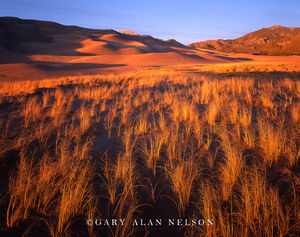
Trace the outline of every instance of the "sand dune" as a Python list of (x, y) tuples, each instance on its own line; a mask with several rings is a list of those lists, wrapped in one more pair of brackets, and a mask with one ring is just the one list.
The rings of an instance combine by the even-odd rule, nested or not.
[[(9, 80), (38, 79), (46, 77), (51, 77), (86, 73), (90, 74), (99, 73), (117, 73), (141, 69), (151, 66), (169, 66), (183, 64), (201, 64), (234, 63), (252, 61), (291, 61), (289, 57), (282, 58), (257, 56), (244, 54), (233, 54), (217, 52), (211, 50), (195, 49), (185, 46), (172, 39), (166, 41), (149, 36), (144, 36), (132, 34), (125, 34), (112, 30), (97, 30), (82, 28), (74, 26), (65, 26), (52, 22), (39, 21), (2, 17), (0, 20), (0, 76), (1, 80)], [(294, 63), (300, 62), (297, 57)]]

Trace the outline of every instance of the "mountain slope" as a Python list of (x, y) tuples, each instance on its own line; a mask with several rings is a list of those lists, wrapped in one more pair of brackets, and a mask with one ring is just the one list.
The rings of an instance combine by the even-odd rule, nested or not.
[(230, 40), (210, 40), (191, 44), (190, 47), (197, 48), (210, 49), (230, 53), (248, 53), (252, 54), (273, 55), (300, 55), (300, 27), (285, 27), (277, 25), (273, 25), (275, 26), (263, 28), (259, 30), (245, 35), (239, 38), (234, 39)]

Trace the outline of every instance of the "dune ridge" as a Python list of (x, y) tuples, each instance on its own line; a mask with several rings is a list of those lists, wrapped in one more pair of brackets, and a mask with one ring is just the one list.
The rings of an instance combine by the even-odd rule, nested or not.
[(52, 22), (33, 20), (27, 20), (11, 17), (0, 17), (0, 80), (28, 80), (30, 76), (31, 80), (62, 76), (88, 74), (98, 74), (131, 72), (138, 70), (143, 70), (148, 67), (161, 67), (183, 65), (215, 64), (224, 63), (228, 64), (233, 63), (275, 61), (294, 62), (300, 60), (293, 58), (282, 58), (282, 59), (266, 57), (265, 58), (247, 54), (238, 54), (226, 53), (189, 47), (182, 44), (174, 39), (164, 40), (146, 35), (141, 35), (107, 29), (102, 30), (90, 29), (74, 26), (67, 26)]

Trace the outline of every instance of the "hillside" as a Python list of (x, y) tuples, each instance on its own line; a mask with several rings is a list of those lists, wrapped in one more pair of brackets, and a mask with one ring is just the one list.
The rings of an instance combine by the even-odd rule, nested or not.
[(272, 26), (264, 28), (254, 32), (252, 32), (243, 36), (242, 37), (230, 40), (209, 40), (201, 42), (191, 44), (189, 47), (215, 50), (223, 52), (232, 53), (247, 53), (251, 54), (272, 55), (300, 55), (300, 27), (285, 27), (277, 25)]

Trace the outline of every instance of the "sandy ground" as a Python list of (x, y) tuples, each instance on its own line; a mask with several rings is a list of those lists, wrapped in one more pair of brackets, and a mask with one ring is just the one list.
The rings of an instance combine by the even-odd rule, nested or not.
[(78, 35), (71, 35), (65, 36), (57, 35), (53, 44), (38, 42), (21, 45), (31, 53), (14, 53), (6, 51), (0, 51), (0, 81), (27, 80), (33, 80), (52, 77), (83, 74), (125, 73), (152, 67), (166, 67), (182, 65), (190, 65), (191, 67), (199, 65), (238, 65), (236, 64), (263, 65), (276, 64), (284, 66), (285, 70), (300, 71), (300, 56), (265, 56), (241, 54), (232, 54), (224, 53), (208, 50), (198, 50), (182, 47), (176, 47), (158, 43), (150, 39), (143, 40), (142, 42), (137, 39), (124, 36), (117, 34), (96, 34), (91, 37), (86, 37)]

